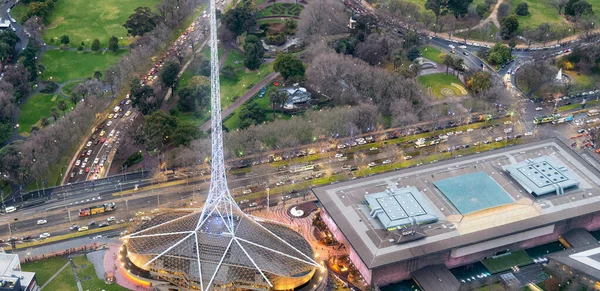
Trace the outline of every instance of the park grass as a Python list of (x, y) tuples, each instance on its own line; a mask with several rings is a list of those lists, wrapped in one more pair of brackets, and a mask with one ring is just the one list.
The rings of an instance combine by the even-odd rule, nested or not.
[(521, 266), (533, 263), (533, 261), (527, 254), (524, 250), (518, 250), (520, 251), (515, 251), (510, 254), (494, 258), (490, 257), (481, 261), (484, 266), (493, 274), (508, 270), (513, 266)]
[(490, 22), (483, 26), (483, 27), (465, 32), (460, 32), (455, 34), (456, 38), (464, 40), (464, 37), (467, 36), (467, 39), (482, 41), (494, 42), (497, 33), (499, 29), (491, 22)]
[[(519, 23), (518, 31), (521, 33), (527, 29), (534, 29), (538, 27), (541, 23), (557, 24), (564, 21), (562, 16), (558, 14), (557, 10), (547, 5), (546, 1), (532, 0), (511, 0), (513, 12), (519, 3), (523, 2), (528, 4), (530, 14), (527, 16), (517, 16)], [(600, 5), (600, 1), (598, 1)]]
[(233, 103), (236, 99), (240, 97), (255, 85), (262, 81), (266, 76), (273, 72), (273, 63), (266, 64), (262, 64), (258, 70), (252, 71), (245, 69), (236, 70), (236, 78), (234, 79), (221, 78), (221, 103), (223, 108), (227, 107)]
[(94, 71), (103, 71), (108, 67), (117, 62), (118, 60), (128, 50), (121, 50), (117, 53), (114, 53), (106, 51), (102, 53), (69, 51), (65, 50), (49, 50), (44, 53), (40, 62), (45, 66), (44, 77), (58, 83), (62, 83), (70, 80), (82, 78), (92, 78)]
[(133, 38), (127, 36), (127, 31), (123, 25), (136, 8), (142, 6), (149, 7), (153, 10), (160, 0), (111, 0), (95, 1), (73, 0), (62, 0), (56, 2), (54, 10), (46, 19), (46, 30), (44, 36), (45, 43), (51, 43), (50, 38), (59, 38), (63, 35), (68, 35), (70, 38), (70, 45), (74, 47), (78, 46), (83, 40), (88, 48), (93, 39), (99, 39), (102, 47), (107, 47), (109, 38), (114, 35), (120, 39), (119, 45), (127, 45), (131, 43)]
[(563, 71), (563, 73), (569, 76), (573, 82), (572, 83), (572, 91), (579, 91), (588, 89), (596, 87), (595, 86), (596, 80), (597, 78), (593, 76), (588, 75), (579, 73), (574, 71)]
[[(581, 105), (580, 103), (576, 102), (568, 105), (560, 106), (559, 106), (557, 110), (560, 112), (573, 110), (576, 109), (580, 109)], [(600, 102), (600, 101), (592, 100), (591, 101), (587, 101), (586, 105), (586, 109), (587, 108), (598, 105)]]
[(78, 277), (80, 279), (83, 290), (95, 290), (118, 291), (124, 291), (129, 290), (117, 284), (113, 284), (109, 285), (105, 283), (103, 278), (98, 278), (95, 272), (93, 264), (88, 260), (86, 254), (81, 256), (77, 256), (73, 258), (73, 263), (75, 264)]
[(72, 92), (72, 90), (79, 84), (83, 82), (81, 81), (73, 81), (75, 82), (71, 82), (65, 85), (61, 88), (61, 93), (67, 96), (71, 96)]
[(271, 105), (268, 96), (264, 96), (261, 98), (255, 97), (250, 100), (244, 105), (237, 108), (224, 123), (224, 125), (229, 131), (234, 130), (239, 128), (240, 124), (240, 119), (239, 115), (241, 111), (244, 107), (249, 105), (253, 103), (258, 104), (260, 108), (261, 108), (267, 112), (267, 121), (272, 121), (273, 117)]
[(16, 21), (21, 24), (25, 22), (26, 20), (25, 18), (28, 11), (27, 6), (24, 4), (20, 2), (21, 3), (17, 3), (12, 9), (11, 7), (11, 14)]
[[(21, 267), (23, 271), (31, 272), (35, 272), (37, 280), (39, 286), (41, 286), (47, 282), (57, 271), (67, 263), (66, 259), (62, 257), (54, 257), (50, 258), (41, 260), (22, 264)], [(69, 270), (72, 274), (72, 269), (69, 265), (65, 270)]]
[(293, 3), (277, 3), (267, 6), (262, 10), (258, 11), (257, 18), (272, 17), (278, 16), (297, 17), (299, 16), (304, 7), (302, 5)]
[(258, 18), (257, 23), (259, 26), (265, 24), (280, 23), (284, 23), (284, 20), (280, 19), (259, 19)]
[[(39, 122), (42, 117), (51, 118), (51, 109), (58, 106), (58, 102), (62, 97), (57, 94), (49, 94), (37, 93), (28, 99), (26, 103), (22, 106), (18, 121), (19, 127), (19, 134), (24, 135), (28, 135), (31, 131), (32, 126)], [(68, 105), (71, 105), (70, 101), (64, 98)], [(62, 117), (63, 113), (59, 111), (59, 112)]]
[(443, 54), (439, 49), (429, 46), (425, 46), (420, 49), (420, 52), (423, 57), (432, 61), (441, 65), (443, 61), (441, 55)]
[(241, 53), (236, 50), (231, 50), (228, 55), (223, 65), (224, 66), (229, 65), (236, 69), (240, 68), (244, 68), (244, 62), (245, 56)]
[(451, 85), (451, 83), (455, 83), (462, 86), (462, 82), (455, 76), (451, 74), (439, 73), (431, 74), (419, 76), (418, 79), (419, 82), (423, 87), (430, 88), (433, 95), (437, 98), (441, 99), (446, 97), (441, 93), (441, 89), (447, 88), (451, 89), (455, 96), (460, 96), (463, 94), (457, 88)]

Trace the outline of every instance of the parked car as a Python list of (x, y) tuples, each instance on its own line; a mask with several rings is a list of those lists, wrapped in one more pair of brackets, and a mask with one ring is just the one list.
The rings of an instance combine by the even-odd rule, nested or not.
[(88, 227), (87, 226), (83, 226), (78, 228), (78, 232), (87, 231), (88, 229)]
[(107, 222), (115, 221), (115, 217), (114, 216), (110, 216), (112, 217), (107, 218)]
[(37, 221), (37, 225), (42, 225), (47, 223), (47, 220), (41, 219), (43, 220), (39, 220)]
[(105, 227), (111, 225), (108, 223), (110, 222), (104, 221), (98, 224), (99, 229), (100, 228)]
[(50, 234), (46, 232), (47, 233), (43, 233), (39, 235), (40, 239), (44, 239), (50, 237)]
[(79, 228), (79, 226), (77, 225), (73, 225), (69, 227), (70, 232), (71, 231), (78, 230)]
[(96, 224), (96, 222), (94, 221), (90, 221), (88, 224), (88, 226), (91, 226)]

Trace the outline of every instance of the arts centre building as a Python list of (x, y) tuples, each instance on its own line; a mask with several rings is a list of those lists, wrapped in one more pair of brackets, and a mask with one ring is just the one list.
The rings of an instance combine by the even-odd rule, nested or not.
[(374, 285), (382, 286), (413, 277), (424, 290), (457, 290), (447, 286), (459, 283), (447, 269), (478, 261), (507, 250), (518, 250), (556, 241), (560, 235), (577, 228), (592, 230), (600, 229), (600, 172), (558, 140), (551, 139), (420, 166), (362, 179), (322, 187), (314, 190), (322, 206), (322, 217), (337, 239), (348, 246), (351, 260), (366, 280)]

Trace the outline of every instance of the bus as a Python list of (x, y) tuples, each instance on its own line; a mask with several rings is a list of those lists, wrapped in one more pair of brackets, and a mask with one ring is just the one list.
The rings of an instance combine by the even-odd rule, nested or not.
[(573, 119), (573, 115), (567, 115), (567, 116), (555, 118), (552, 122), (552, 124), (559, 124), (572, 121)]
[(295, 167), (290, 170), (290, 172), (294, 173), (296, 172), (300, 172), (312, 170), (315, 170), (316, 166), (315, 164), (312, 164), (308, 165)]
[(105, 203), (105, 204), (88, 207), (79, 209), (79, 216), (82, 217), (99, 214), (110, 211), (114, 211), (116, 207), (116, 205), (113, 201), (109, 203)]
[[(420, 138), (416, 141), (415, 142), (415, 148), (420, 148), (428, 146), (435, 145), (440, 143), (440, 139), (439, 138), (435, 138), (427, 140), (424, 138)], [(446, 140), (441, 140), (444, 141)]]
[(550, 123), (554, 121), (554, 119), (556, 119), (560, 117), (560, 115), (556, 114), (558, 115), (549, 116), (545, 116), (535, 117), (533, 123), (537, 125), (539, 124)]

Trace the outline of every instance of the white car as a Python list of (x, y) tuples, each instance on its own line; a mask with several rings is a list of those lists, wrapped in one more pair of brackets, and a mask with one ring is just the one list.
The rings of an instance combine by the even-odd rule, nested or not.
[(86, 147), (90, 147), (92, 145), (92, 141), (88, 141), (86, 144)]
[(50, 234), (48, 233), (43, 233), (39, 235), (40, 239), (44, 239), (50, 237)]
[(541, 107), (537, 107), (536, 106), (535, 111), (540, 111), (544, 109)]
[(497, 142), (499, 142), (503, 140), (503, 137), (498, 137), (494, 140)]
[(127, 105), (129, 105), (131, 102), (131, 100), (128, 100), (124, 103)]
[(141, 220), (144, 221), (150, 221), (151, 219), (152, 218), (148, 216), (145, 216), (141, 217)]
[(88, 229), (88, 227), (86, 226), (82, 226), (78, 228), (78, 232), (87, 231)]
[(392, 163), (391, 162), (391, 160), (387, 159), (388, 160), (385, 160), (381, 163), (386, 164)]
[(112, 125), (113, 121), (111, 120), (112, 121), (108, 121), (106, 125), (108, 127)]
[(248, 194), (252, 193), (252, 190), (251, 189), (247, 189), (243, 191), (243, 194)]
[(99, 158), (95, 158), (94, 162), (92, 163), (94, 164), (98, 164), (99, 160)]
[(471, 132), (475, 129), (470, 128), (466, 130), (467, 132)]
[(375, 162), (370, 162), (368, 165), (368, 167), (373, 167), (377, 165)]
[(116, 218), (113, 216), (112, 216), (108, 218), (107, 219), (108, 222), (115, 221)]
[(37, 225), (42, 225), (47, 223), (47, 220), (38, 220), (37, 223)]
[(79, 166), (81, 164), (81, 160), (77, 160), (75, 164), (75, 166)]
[(335, 156), (335, 158), (339, 158), (343, 157), (343, 154), (339, 153), (338, 152)]
[(114, 135), (115, 131), (116, 130), (113, 130), (109, 133), (109, 137), (112, 137)]
[(524, 133), (525, 136), (529, 136), (533, 135), (533, 132), (528, 132)]

